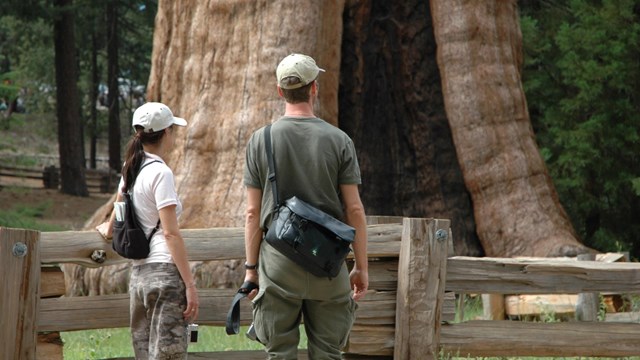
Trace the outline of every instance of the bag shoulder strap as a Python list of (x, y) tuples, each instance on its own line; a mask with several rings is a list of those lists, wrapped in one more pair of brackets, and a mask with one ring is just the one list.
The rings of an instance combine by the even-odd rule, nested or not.
[(271, 133), (271, 123), (265, 127), (264, 131), (265, 143), (265, 147), (267, 155), (269, 172), (268, 170), (268, 179), (271, 183), (272, 192), (274, 201), (274, 208), (278, 207), (280, 203), (278, 195), (276, 180), (276, 174), (275, 161), (272, 150)]
[(142, 170), (142, 169), (149, 165), (153, 164), (154, 163), (163, 163), (159, 160), (155, 160), (148, 162), (142, 165), (138, 171), (138, 173), (139, 175)]
[(227, 314), (227, 318), (226, 320), (225, 327), (227, 335), (233, 335), (239, 333), (240, 314), (240, 300), (244, 298), (254, 289), (258, 289), (260, 287), (254, 283), (249, 281), (245, 281), (239, 289), (233, 298), (231, 306)]
[[(159, 219), (156, 225), (152, 230), (150, 234), (147, 239), (150, 241), (151, 239), (154, 235), (159, 229), (161, 223), (160, 219)], [(131, 208), (135, 211), (133, 204), (133, 197), (131, 196), (134, 183), (130, 187), (129, 194), (125, 194), (125, 196), (128, 196)], [(138, 175), (139, 175), (143, 168), (153, 163), (162, 163), (161, 161), (157, 160), (153, 160), (142, 165), (138, 171)], [(136, 222), (137, 227), (140, 227), (138, 223)], [(134, 219), (136, 219), (135, 217), (134, 215)], [(137, 175), (136, 178), (137, 180)]]

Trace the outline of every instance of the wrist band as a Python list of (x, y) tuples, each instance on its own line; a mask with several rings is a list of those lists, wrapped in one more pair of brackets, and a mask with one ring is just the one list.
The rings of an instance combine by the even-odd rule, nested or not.
[(245, 261), (244, 267), (245, 269), (250, 270), (257, 270), (258, 266), (258, 264), (250, 264), (246, 262)]

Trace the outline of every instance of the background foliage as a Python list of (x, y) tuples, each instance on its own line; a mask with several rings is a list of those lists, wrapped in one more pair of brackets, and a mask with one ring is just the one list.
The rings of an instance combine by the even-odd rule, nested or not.
[(523, 80), (532, 122), (541, 151), (556, 185), (561, 200), (584, 244), (602, 251), (630, 251), (635, 258), (640, 257), (640, 223), (637, 218), (640, 211), (640, 143), (639, 139), (640, 107), (640, 0), (572, 0), (559, 1), (523, 2), (521, 9), (525, 59)]
[[(120, 89), (123, 129), (129, 129), (128, 123), (135, 104), (133, 98), (144, 93), (150, 70), (154, 20), (157, 8), (157, 0), (75, 0), (73, 4), (76, 22), (76, 43), (79, 72), (78, 85), (81, 99), (82, 113), (85, 123), (89, 122), (91, 107), (102, 104), (91, 104), (90, 98), (92, 73), (91, 62), (92, 52), (97, 51), (98, 77), (100, 92), (106, 96), (107, 64), (106, 45), (107, 27), (105, 13), (107, 3), (117, 2), (119, 11), (118, 24), (120, 39), (119, 47)], [(55, 113), (55, 78), (53, 32), (53, 21), (56, 13), (49, 0), (3, 0), (0, 4), (0, 49), (0, 80), (10, 78), (10, 81), (0, 83), (0, 97), (5, 97), (9, 101), (17, 96), (20, 90), (27, 111), (34, 113)], [(106, 108), (101, 108), (98, 131), (102, 136), (106, 137)], [(52, 132), (57, 131), (52, 126)]]

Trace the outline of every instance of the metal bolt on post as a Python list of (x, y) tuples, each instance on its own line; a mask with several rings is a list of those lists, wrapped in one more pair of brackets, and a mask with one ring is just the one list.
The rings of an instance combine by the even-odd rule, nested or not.
[(18, 243), (14, 244), (12, 251), (13, 255), (17, 257), (22, 257), (26, 256), (28, 250), (26, 245), (25, 244), (21, 242), (16, 242)]

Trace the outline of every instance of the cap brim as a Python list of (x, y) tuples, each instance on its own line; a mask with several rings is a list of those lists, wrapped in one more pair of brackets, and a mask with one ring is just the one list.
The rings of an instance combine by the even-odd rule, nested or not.
[(173, 116), (173, 124), (180, 126), (185, 126), (187, 125), (187, 121), (185, 119)]

